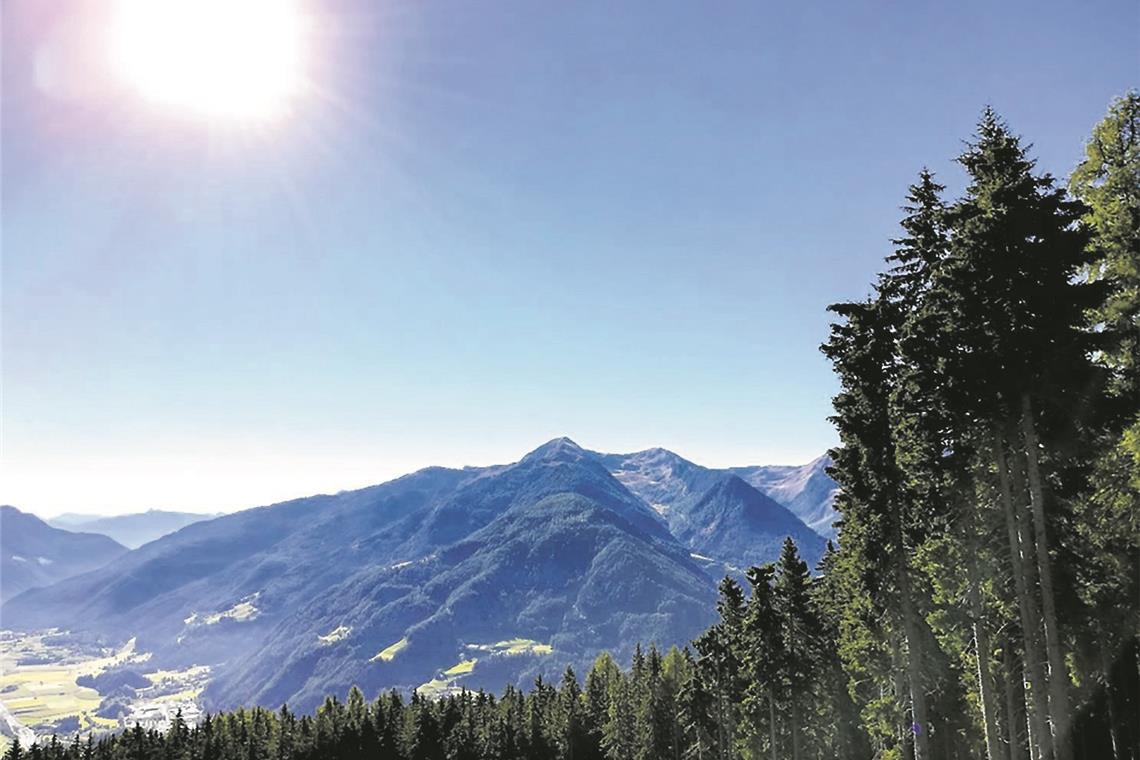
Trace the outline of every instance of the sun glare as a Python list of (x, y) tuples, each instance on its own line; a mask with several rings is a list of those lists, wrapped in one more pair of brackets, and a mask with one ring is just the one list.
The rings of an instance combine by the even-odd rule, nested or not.
[(179, 108), (215, 120), (257, 121), (276, 117), (301, 88), (303, 81), (303, 34), (301, 14), (294, 0), (118, 0), (115, 6), (111, 38), (112, 61), (119, 75), (147, 100)]

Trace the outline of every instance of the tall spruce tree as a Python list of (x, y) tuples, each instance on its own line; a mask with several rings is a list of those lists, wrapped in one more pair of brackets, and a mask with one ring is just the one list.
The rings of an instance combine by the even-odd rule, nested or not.
[(893, 619), (893, 625), (880, 630), (883, 635), (894, 633), (900, 658), (895, 674), (899, 687), (897, 697), (909, 703), (910, 725), (899, 727), (899, 741), (912, 743), (915, 760), (930, 760), (930, 732), (923, 652), (926, 634), (914, 596), (910, 527), (914, 512), (898, 464), (891, 413), (891, 397), (897, 381), (897, 355), (895, 313), (882, 297), (872, 300), (834, 305), (828, 308), (843, 320), (832, 325), (830, 340), (822, 347), (840, 378), (841, 390), (834, 400), (835, 415), (831, 418), (838, 430), (842, 446), (833, 451), (834, 474), (842, 489), (836, 503), (843, 517), (844, 530), (855, 539), (851, 551), (859, 556), (853, 568), (884, 613)]
[(739, 584), (732, 577), (726, 577), (720, 582), (717, 609), (720, 620), (693, 643), (699, 653), (698, 666), (702, 673), (702, 679), (711, 693), (715, 733), (713, 739), (713, 756), (721, 760), (732, 758), (735, 749), (740, 697), (742, 691), (739, 641), (745, 609), (744, 594)]
[(1078, 504), (1079, 559), (1076, 563), (1080, 597), (1096, 635), (1080, 654), (1102, 696), (1092, 698), (1108, 727), (1112, 758), (1140, 757), (1140, 730), (1123, 718), (1137, 713), (1135, 686), (1130, 687), (1131, 673), (1140, 669), (1123, 663), (1139, 662), (1140, 652), (1140, 93), (1132, 91), (1112, 102), (1106, 117), (1095, 127), (1086, 147), (1086, 157), (1071, 176), (1070, 188), (1089, 208), (1083, 221), (1092, 234), (1091, 247), (1094, 258), (1087, 270), (1088, 279), (1106, 286), (1103, 301), (1090, 315), (1093, 326), (1106, 339), (1096, 358), (1109, 377), (1102, 405), (1105, 414), (1095, 444), (1089, 484)]
[(785, 540), (777, 565), (773, 596), (773, 602), (779, 623), (782, 646), (780, 668), (784, 689), (784, 701), (790, 738), (789, 756), (794, 760), (817, 755), (814, 736), (820, 711), (816, 706), (817, 666), (820, 648), (817, 640), (821, 626), (815, 615), (811, 598), (809, 568), (800, 557), (794, 541), (789, 536)]
[(970, 390), (978, 420), (989, 418), (1005, 435), (1005, 441), (994, 440), (995, 449), (1012, 448), (1014, 480), (1024, 473), (1027, 499), (1016, 489), (1010, 495), (1016, 510), (1018, 501), (1028, 502), (1023, 521), (1018, 518), (1021, 553), (1029, 556), (1026, 590), (1040, 599), (1040, 626), (1045, 654), (1049, 722), (1058, 760), (1071, 758), (1071, 708), (1068, 697), (1069, 675), (1059, 615), (1053, 555), (1058, 545), (1052, 532), (1058, 523), (1047, 515), (1059, 506), (1048, 489), (1049, 465), (1060, 469), (1059, 458), (1050, 462), (1066, 442), (1079, 438), (1080, 410), (1088, 409), (1097, 383), (1089, 361), (1093, 343), (1085, 327), (1085, 314), (1097, 301), (1097, 289), (1075, 282), (1075, 275), (1088, 264), (1087, 235), (1077, 226), (1084, 209), (1080, 203), (1069, 200), (1049, 175), (1038, 175), (1020, 139), (1013, 135), (992, 109), (984, 111), (974, 139), (958, 159), (971, 177), (966, 194), (951, 210), (951, 253), (941, 271), (935, 300), (956, 318), (948, 322), (946, 358)]
[(785, 692), (782, 676), (784, 657), (783, 637), (772, 586), (776, 569), (771, 563), (760, 567), (749, 568), (747, 575), (751, 590), (741, 632), (742, 661), (746, 682), (742, 711), (744, 725), (742, 755), (749, 760), (762, 760), (766, 757), (777, 760), (781, 755), (777, 714), (781, 711)]

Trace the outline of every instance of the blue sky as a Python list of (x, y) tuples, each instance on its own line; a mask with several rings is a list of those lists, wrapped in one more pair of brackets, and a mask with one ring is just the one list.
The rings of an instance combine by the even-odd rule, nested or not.
[(863, 295), (888, 249), (906, 187), (925, 164), (956, 190), (962, 178), (951, 162), (987, 102), (1031, 142), (1043, 169), (1066, 176), (1111, 98), (1140, 83), (1140, 7), (1133, 2), (782, 3), (448, 3), (309, 1), (308, 94), (272, 124), (219, 124), (148, 106), (106, 85), (78, 51), (99, 21), (93, 6), (15, 0), (5, 5), (3, 107), (3, 471), (0, 500), (38, 512), (120, 512), (155, 507), (215, 512), (371, 483), (429, 464), (462, 465), (509, 461), (557, 434), (611, 452), (661, 445), (710, 465), (805, 462), (835, 443), (826, 419), (835, 385), (817, 347), (827, 334), (827, 303)]

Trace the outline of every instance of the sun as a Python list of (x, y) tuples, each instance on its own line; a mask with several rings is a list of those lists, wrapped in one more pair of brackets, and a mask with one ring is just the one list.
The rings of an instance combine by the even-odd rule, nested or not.
[(124, 82), (148, 100), (213, 120), (259, 121), (276, 117), (302, 89), (304, 42), (302, 16), (296, 0), (115, 0), (111, 25), (110, 46), (112, 65)]

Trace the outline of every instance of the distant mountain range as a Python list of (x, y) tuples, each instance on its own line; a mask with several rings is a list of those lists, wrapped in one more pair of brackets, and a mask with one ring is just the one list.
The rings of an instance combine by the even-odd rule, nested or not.
[(214, 518), (220, 515), (181, 512), (152, 509), (144, 512), (113, 516), (66, 513), (48, 520), (48, 524), (64, 530), (104, 534), (132, 550), (193, 523)]
[[(368, 691), (393, 686), (441, 691), (461, 685), (499, 688), (506, 682), (526, 683), (537, 674), (555, 675), (569, 663), (584, 669), (602, 648), (628, 658), (635, 642), (685, 643), (711, 621), (716, 578), (750, 564), (774, 560), (785, 536), (792, 536), (813, 563), (823, 551), (824, 539), (786, 508), (747, 482), (764, 468), (730, 471), (707, 470), (661, 449), (627, 455), (593, 454), (568, 439), (555, 439), (511, 465), (461, 469), (430, 468), (378, 486), (248, 510), (191, 525), (129, 552), (96, 571), (12, 598), (2, 609), (5, 627), (37, 628), (55, 626), (120, 640), (131, 636), (163, 666), (210, 663), (216, 671), (205, 697), (212, 708), (254, 703), (308, 708), (355, 683)], [(792, 486), (812, 483), (812, 472), (768, 474), (762, 480), (810, 515), (825, 510)]]
[(95, 569), (126, 553), (128, 549), (103, 535), (70, 532), (52, 527), (37, 517), (10, 506), (0, 506), (0, 602), (30, 589), (49, 585), (66, 578)]

